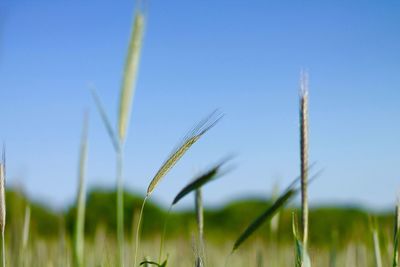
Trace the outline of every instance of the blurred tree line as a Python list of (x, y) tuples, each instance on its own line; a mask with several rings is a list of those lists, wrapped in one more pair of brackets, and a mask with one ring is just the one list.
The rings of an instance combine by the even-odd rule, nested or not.
[[(391, 239), (394, 220), (391, 212), (372, 213), (359, 207), (320, 206), (310, 209), (310, 243), (319, 246), (343, 245), (349, 242), (371, 242), (371, 235), (368, 221), (371, 216), (377, 218), (383, 238)], [(6, 197), (7, 207), (7, 218), (6, 232), (9, 239), (18, 237), (23, 227), (25, 209), (28, 204), (31, 209), (30, 232), (31, 238), (56, 239), (63, 234), (71, 236), (73, 231), (76, 209), (73, 205), (62, 211), (54, 211), (44, 204), (28, 200), (22, 192), (12, 189), (7, 191)], [(222, 243), (234, 240), (249, 223), (271, 204), (271, 200), (263, 199), (242, 199), (230, 203), (222, 207), (205, 210), (205, 234), (206, 240), (217, 243)], [(88, 194), (87, 199), (85, 229), (87, 238), (92, 239), (101, 231), (114, 238), (116, 227), (116, 196), (115, 191), (103, 189), (92, 189)], [(293, 242), (291, 221), (293, 212), (299, 212), (298, 207), (290, 206), (279, 213), (279, 222), (277, 230), (273, 231), (268, 222), (257, 232), (258, 239), (266, 242), (273, 241), (279, 243)], [(166, 238), (191, 238), (196, 232), (194, 210), (172, 211), (168, 220)], [(167, 215), (167, 210), (151, 201), (146, 205), (143, 221), (143, 238), (157, 238), (161, 235)], [(132, 236), (143, 199), (143, 197), (125, 191), (125, 214), (124, 218), (125, 232), (127, 236)]]

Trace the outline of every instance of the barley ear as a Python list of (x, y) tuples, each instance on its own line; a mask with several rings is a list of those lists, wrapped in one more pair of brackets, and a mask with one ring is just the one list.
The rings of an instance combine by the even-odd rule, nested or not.
[(185, 137), (179, 146), (175, 149), (173, 151), (168, 158), (162, 165), (153, 178), (150, 183), (147, 190), (147, 196), (149, 197), (160, 181), (184, 155), (194, 143), (195, 143), (209, 130), (218, 123), (219, 120), (224, 116), (217, 111), (219, 110), (216, 110), (204, 119), (199, 122)]
[(302, 230), (303, 244), (304, 248), (307, 248), (308, 238), (308, 194), (307, 190), (308, 176), (308, 76), (306, 72), (302, 72), (301, 76), (300, 91), (300, 156), (301, 178), (301, 214)]
[(144, 15), (139, 11), (137, 11), (135, 18), (131, 36), (130, 42), (126, 59), (121, 90), (120, 98), (119, 111), (119, 118), (118, 127), (119, 139), (122, 144), (125, 139), (126, 135), (131, 111), (131, 107), (134, 94), (137, 77), (139, 61), (140, 57), (144, 28)]

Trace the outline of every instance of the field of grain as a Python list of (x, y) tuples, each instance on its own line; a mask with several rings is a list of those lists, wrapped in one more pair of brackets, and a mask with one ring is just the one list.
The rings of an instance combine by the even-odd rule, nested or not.
[[(301, 70), (299, 83), (298, 128), (298, 144), (299, 166), (298, 177), (293, 177), (291, 184), (283, 185), (283, 190), (271, 190), (271, 194), (262, 198), (239, 199), (214, 208), (204, 207), (203, 190), (216, 179), (221, 179), (221, 184), (230, 185), (224, 178), (235, 170), (237, 164), (235, 155), (228, 154), (194, 176), (189, 183), (176, 193), (171, 203), (157, 203), (151, 198), (157, 191), (160, 181), (168, 178), (169, 171), (203, 138), (212, 138), (213, 132), (225, 115), (222, 109), (204, 110), (204, 118), (193, 118), (194, 127), (186, 133), (149, 180), (147, 191), (138, 193), (128, 192), (125, 187), (125, 150), (134, 98), (147, 17), (139, 5), (135, 13), (120, 89), (114, 92), (120, 96), (116, 120), (109, 115), (106, 107), (107, 103), (93, 86), (87, 90), (97, 110), (90, 114), (101, 119), (113, 150), (109, 160), (115, 162), (115, 189), (101, 188), (87, 188), (86, 181), (88, 149), (88, 126), (90, 122), (88, 114), (84, 113), (77, 171), (76, 202), (65, 210), (53, 210), (47, 205), (28, 198), (22, 187), (8, 187), (7, 157), (8, 147), (4, 145), (0, 167), (0, 221), (2, 244), (2, 266), (87, 267), (129, 266), (212, 267), (229, 266), (233, 267), (262, 266), (282, 267), (291, 266), (301, 267), (322, 266), (335, 267), (398, 266), (400, 214), (398, 206), (389, 211), (375, 212), (354, 206), (309, 206), (309, 189), (324, 173), (321, 165), (309, 161), (309, 131), (313, 124), (308, 115), (309, 99), (313, 89), (308, 86), (308, 72)], [(176, 204), (185, 198), (190, 198), (193, 203), (193, 209), (175, 210)]]

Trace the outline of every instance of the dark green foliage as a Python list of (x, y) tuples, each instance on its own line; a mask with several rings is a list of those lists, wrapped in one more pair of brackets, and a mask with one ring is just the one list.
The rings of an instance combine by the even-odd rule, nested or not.
[[(31, 235), (37, 235), (45, 237), (53, 237), (58, 235), (60, 231), (60, 223), (62, 216), (53, 211), (44, 205), (40, 203), (30, 202), (32, 216), (31, 217)], [(17, 190), (7, 190), (6, 194), (7, 204), (7, 210), (6, 223), (8, 227), (8, 231), (13, 232), (13, 236), (18, 237), (23, 225), (25, 207), (28, 202), (27, 198), (25, 197), (23, 193)]]

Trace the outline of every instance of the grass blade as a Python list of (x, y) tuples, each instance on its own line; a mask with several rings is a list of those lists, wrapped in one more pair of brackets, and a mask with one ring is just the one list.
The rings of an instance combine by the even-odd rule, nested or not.
[(125, 139), (126, 135), (131, 111), (131, 107), (135, 89), (135, 84), (137, 79), (137, 75), (142, 43), (144, 28), (144, 16), (139, 10), (135, 17), (134, 23), (133, 27), (124, 70), (123, 79), (121, 90), (119, 112), (119, 121), (118, 125), (119, 139), (122, 144)]
[[(273, 204), (250, 224), (246, 229), (239, 237), (234, 244), (232, 251), (233, 252), (246, 240), (267, 220), (271, 220), (276, 213), (289, 201), (298, 193), (300, 189), (296, 187), (296, 185), (301, 177), (297, 177), (288, 187), (276, 200)], [(322, 173), (322, 169), (315, 174), (311, 177), (310, 181), (314, 180)]]
[(239, 246), (251, 236), (266, 220), (271, 219), (276, 212), (280, 209), (291, 199), (295, 196), (298, 191), (297, 189), (294, 189), (291, 187), (285, 192), (265, 211), (251, 223), (239, 237), (234, 244), (232, 251), (232, 252), (239, 248)]
[(215, 179), (219, 176), (219, 171), (223, 164), (225, 164), (228, 159), (226, 159), (216, 165), (206, 172), (202, 174), (187, 185), (177, 194), (172, 203), (172, 205), (174, 205), (178, 202), (185, 196), (191, 192), (201, 188), (202, 186), (211, 181)]
[(210, 129), (224, 116), (216, 111), (215, 111), (198, 123), (190, 133), (186, 135), (182, 143), (171, 153), (169, 157), (164, 163), (158, 171), (150, 183), (147, 192), (147, 196), (150, 196), (153, 191), (159, 182), (182, 157), (193, 144), (195, 143)]
[(115, 133), (102, 103), (95, 89), (94, 88), (90, 88), (91, 94), (94, 100), (97, 109), (100, 115), (107, 132), (110, 138), (112, 144), (115, 151), (119, 151), (120, 149), (118, 138)]

